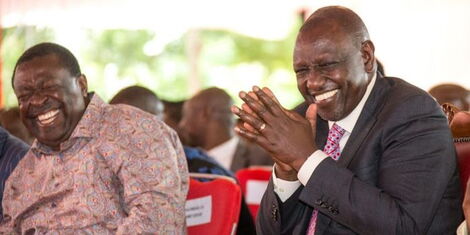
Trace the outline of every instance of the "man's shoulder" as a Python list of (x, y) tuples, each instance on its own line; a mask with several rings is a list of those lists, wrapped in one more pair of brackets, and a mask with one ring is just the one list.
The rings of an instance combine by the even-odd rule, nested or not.
[(101, 131), (102, 135), (110, 136), (114, 139), (126, 140), (132, 143), (136, 142), (138, 140), (141, 142), (163, 141), (163, 139), (168, 140), (174, 144), (177, 140), (176, 132), (169, 127), (154, 115), (143, 111), (137, 108), (128, 105), (120, 104), (114, 105), (107, 105), (103, 113), (103, 127), (101, 127)]
[(422, 112), (439, 112), (440, 108), (436, 101), (425, 91), (413, 85), (402, 79), (394, 77), (383, 77), (381, 83), (383, 83), (378, 85), (382, 87), (388, 87), (385, 89), (380, 89), (384, 92), (380, 92), (379, 96), (382, 96), (383, 102), (385, 107), (384, 111), (390, 112), (402, 115), (410, 113), (406, 111), (413, 109), (413, 113)]
[(377, 96), (373, 97), (381, 100), (374, 111), (370, 111), (370, 116), (380, 122), (380, 127), (387, 131), (394, 133), (401, 128), (407, 127), (420, 128), (425, 128), (426, 126), (433, 125), (435, 130), (439, 130), (447, 132), (449, 130), (446, 118), (439, 104), (425, 91), (399, 78), (385, 77), (383, 81), (387, 83), (388, 87), (383, 93), (379, 94), (380, 98)]
[(110, 125), (117, 126), (123, 130), (131, 130), (136, 128), (139, 129), (153, 130), (168, 131), (166, 125), (154, 115), (132, 106), (127, 105), (123, 104), (116, 104), (112, 105), (109, 105), (105, 107), (104, 115), (103, 119)]
[(390, 88), (388, 94), (386, 95), (390, 95), (396, 98), (400, 98), (407, 99), (408, 97), (417, 96), (424, 96), (429, 98), (432, 99), (430, 95), (425, 91), (420, 88), (419, 88), (403, 79), (395, 77), (383, 77), (384, 81), (388, 84)]

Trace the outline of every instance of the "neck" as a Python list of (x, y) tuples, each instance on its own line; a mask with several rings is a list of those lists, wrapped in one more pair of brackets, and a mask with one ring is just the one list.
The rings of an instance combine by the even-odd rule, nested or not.
[(208, 133), (205, 143), (202, 147), (203, 149), (208, 150), (209, 150), (229, 140), (233, 137), (233, 132), (231, 128), (208, 128), (210, 131)]

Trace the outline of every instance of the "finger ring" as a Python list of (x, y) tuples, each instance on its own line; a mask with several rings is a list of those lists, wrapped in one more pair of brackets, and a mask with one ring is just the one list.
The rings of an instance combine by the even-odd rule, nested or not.
[(260, 126), (259, 131), (260, 131), (264, 130), (266, 126), (266, 124), (264, 123)]

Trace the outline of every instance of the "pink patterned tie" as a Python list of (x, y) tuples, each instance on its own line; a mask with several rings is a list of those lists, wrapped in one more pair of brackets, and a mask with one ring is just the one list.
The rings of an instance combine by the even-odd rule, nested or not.
[[(344, 134), (345, 130), (335, 123), (330, 129), (328, 134), (327, 141), (327, 142), (323, 150), (326, 154), (335, 160), (338, 160), (340, 156), (341, 152), (339, 144), (340, 140)], [(309, 235), (314, 235), (315, 232), (316, 222), (318, 214), (318, 210), (314, 210), (312, 214), (311, 220), (310, 220), (308, 229), (306, 234)]]

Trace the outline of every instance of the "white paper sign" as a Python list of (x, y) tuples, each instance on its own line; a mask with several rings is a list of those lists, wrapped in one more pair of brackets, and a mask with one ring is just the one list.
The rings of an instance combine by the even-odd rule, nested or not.
[(186, 221), (188, 227), (191, 226), (199, 225), (207, 223), (209, 223), (211, 220), (212, 197), (210, 195), (208, 196), (193, 199), (187, 200), (185, 205)]
[(246, 200), (247, 204), (260, 204), (263, 195), (267, 187), (268, 183), (268, 181), (256, 180), (248, 180), (247, 183)]

